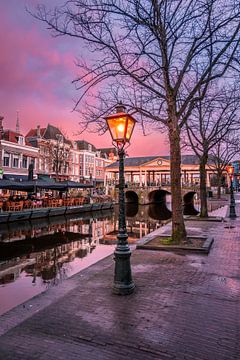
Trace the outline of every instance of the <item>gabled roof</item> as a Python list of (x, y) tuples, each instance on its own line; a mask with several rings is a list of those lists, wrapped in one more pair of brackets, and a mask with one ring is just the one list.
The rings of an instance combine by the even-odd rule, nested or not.
[[(31, 129), (26, 135), (27, 138), (33, 137), (37, 137), (37, 129)], [(40, 134), (43, 138), (43, 136), (46, 130), (46, 128), (40, 128)]]
[(14, 143), (18, 143), (18, 140), (19, 136), (23, 136), (23, 135), (15, 131), (9, 130), (4, 130), (2, 138), (7, 141)]
[[(145, 157), (132, 157), (126, 158), (124, 162), (125, 166), (140, 166), (144, 164), (154, 160), (160, 157), (158, 156), (147, 156)], [(115, 168), (119, 166), (119, 162), (118, 161), (113, 163), (106, 167), (109, 168)]]
[(89, 150), (89, 145), (91, 145), (93, 153), (94, 152), (96, 152), (97, 151), (95, 146), (92, 144), (84, 140), (78, 140), (76, 141), (77, 145), (77, 149), (80, 150)]
[[(187, 165), (198, 165), (199, 163), (199, 158), (196, 156), (198, 155), (192, 154), (181, 155), (181, 160), (182, 164)], [(170, 156), (162, 156), (162, 158), (170, 161)]]
[[(70, 140), (66, 139), (60, 130), (56, 127), (50, 124), (48, 124), (46, 128), (40, 128), (40, 132), (41, 138), (48, 140), (57, 140), (58, 138), (57, 134), (58, 135), (62, 135), (63, 137), (64, 142), (70, 145), (72, 144)], [(31, 142), (37, 138), (37, 128), (35, 129), (31, 129), (26, 136)]]
[[(170, 161), (170, 156), (147, 156), (143, 157), (130, 157), (125, 159), (124, 163), (126, 167), (129, 166), (140, 166), (148, 163), (159, 158), (164, 159)], [(188, 155), (183, 155), (181, 156), (182, 164), (185, 165), (198, 165), (199, 163), (199, 159), (196, 155), (192, 154), (186, 154)], [(107, 168), (116, 168), (120, 165), (118, 161), (107, 166)], [(212, 159), (210, 157), (208, 163), (212, 163)]]
[(63, 136), (62, 132), (56, 127), (52, 125), (48, 124), (48, 125), (43, 136), (46, 139), (56, 140), (58, 139), (57, 135), (61, 135)]
[[(32, 146), (32, 144), (20, 133), (19, 132), (8, 129), (4, 130), (3, 130), (2, 134), (1, 139), (9, 142), (17, 144), (22, 145)], [(22, 144), (19, 143), (19, 137), (23, 137), (25, 140), (26, 141)]]

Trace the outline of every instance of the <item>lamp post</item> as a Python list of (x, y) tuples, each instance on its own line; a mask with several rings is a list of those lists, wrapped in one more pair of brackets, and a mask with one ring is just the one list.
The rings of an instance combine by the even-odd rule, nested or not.
[(128, 235), (126, 229), (125, 206), (125, 199), (124, 190), (125, 186), (124, 169), (125, 146), (129, 144), (136, 121), (131, 115), (125, 112), (125, 108), (121, 102), (116, 108), (116, 113), (108, 116), (105, 118), (112, 138), (113, 144), (117, 149), (119, 160), (119, 226), (117, 238), (118, 239), (116, 248), (114, 254), (115, 266), (113, 290), (113, 294), (124, 295), (131, 294), (134, 290), (135, 286), (132, 278), (130, 260), (131, 252), (128, 243)]
[(233, 188), (233, 181), (234, 167), (229, 165), (229, 166), (226, 167), (227, 172), (230, 178), (230, 213), (229, 215), (230, 219), (234, 219), (236, 218), (235, 203)]

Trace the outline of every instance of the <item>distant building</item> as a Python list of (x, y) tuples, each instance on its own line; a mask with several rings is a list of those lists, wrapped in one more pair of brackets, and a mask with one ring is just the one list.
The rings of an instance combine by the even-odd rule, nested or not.
[(32, 146), (27, 140), (21, 133), (20, 130), (19, 120), (17, 117), (16, 131), (4, 129), (3, 122), (4, 117), (0, 116), (0, 120), (0, 174), (1, 178), (7, 179), (18, 180), (28, 180), (28, 169), (30, 164), (33, 164), (34, 172), (34, 176), (36, 177), (38, 165), (39, 150)]
[(31, 129), (26, 136), (27, 141), (33, 146), (39, 149), (39, 161), (38, 174), (39, 178), (44, 178), (48, 177), (56, 179), (59, 181), (68, 180), (71, 173), (71, 152), (72, 144), (62, 133), (58, 128), (52, 125), (48, 124), (46, 128), (41, 128), (38, 125), (36, 129)]
[[(125, 159), (125, 180), (127, 183), (138, 184), (141, 186), (153, 185), (164, 186), (171, 184), (170, 171), (170, 156), (145, 156), (143, 157), (130, 157)], [(181, 172), (181, 179), (182, 185), (191, 186), (200, 184), (199, 161), (198, 157), (195, 155), (182, 155)], [(106, 167), (106, 178), (105, 183), (112, 186), (118, 182), (119, 170), (119, 166), (118, 162), (115, 162)], [(206, 168), (207, 172), (207, 186), (210, 186), (215, 176), (213, 165), (209, 163)]]
[(39, 160), (38, 175), (40, 178), (49, 177), (61, 180), (70, 180), (78, 182), (93, 182), (100, 185), (104, 185), (105, 167), (113, 162), (116, 158), (116, 151), (111, 148), (98, 149), (92, 144), (84, 140), (71, 141), (66, 138), (59, 129), (49, 124), (46, 128), (38, 127), (29, 131), (26, 136), (27, 141), (33, 146), (39, 149)]
[(79, 176), (81, 181), (88, 182), (93, 181), (97, 185), (104, 185), (105, 171), (106, 166), (110, 164), (114, 161), (113, 157), (109, 156), (109, 154), (113, 153), (113, 149), (98, 149), (92, 144), (84, 140), (80, 140), (73, 142), (72, 153), (73, 157), (72, 176), (72, 180), (79, 181), (77, 178)]

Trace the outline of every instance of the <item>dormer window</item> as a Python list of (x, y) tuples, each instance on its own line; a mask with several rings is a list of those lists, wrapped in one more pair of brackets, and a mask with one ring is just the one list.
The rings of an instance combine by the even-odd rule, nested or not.
[(56, 134), (56, 138), (59, 143), (63, 143), (63, 139), (64, 141), (63, 136), (62, 134), (61, 134)]
[(18, 143), (21, 145), (25, 145), (25, 138), (22, 136), (18, 136)]

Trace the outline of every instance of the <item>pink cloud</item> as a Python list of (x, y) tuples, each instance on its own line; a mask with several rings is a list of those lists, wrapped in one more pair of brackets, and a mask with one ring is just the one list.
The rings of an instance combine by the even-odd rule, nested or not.
[[(78, 96), (71, 82), (79, 71), (75, 66), (74, 61), (78, 54), (78, 48), (82, 49), (80, 42), (67, 38), (52, 38), (48, 31), (25, 11), (24, 2), (19, 5), (19, 0), (9, 0), (0, 4), (0, 16), (1, 28), (5, 30), (0, 33), (1, 52), (0, 61), (0, 105), (1, 113), (5, 118), (4, 123), (6, 128), (14, 128), (16, 121), (16, 111), (20, 110), (20, 121), (22, 132), (26, 133), (30, 128), (38, 125), (45, 126), (49, 123), (64, 128), (71, 139), (79, 130), (79, 119), (78, 114), (71, 111), (74, 104), (72, 99)], [(129, 155), (155, 155), (168, 153), (168, 147), (164, 141), (164, 137), (158, 134), (145, 137), (135, 130), (132, 143), (128, 150)], [(91, 142), (98, 147), (104, 147), (111, 146), (110, 135), (98, 136), (94, 134), (85, 133), (77, 137)], [(36, 4), (40, 1), (28, 0), (28, 4)], [(52, 6), (52, 1), (45, 0), (45, 2)]]

